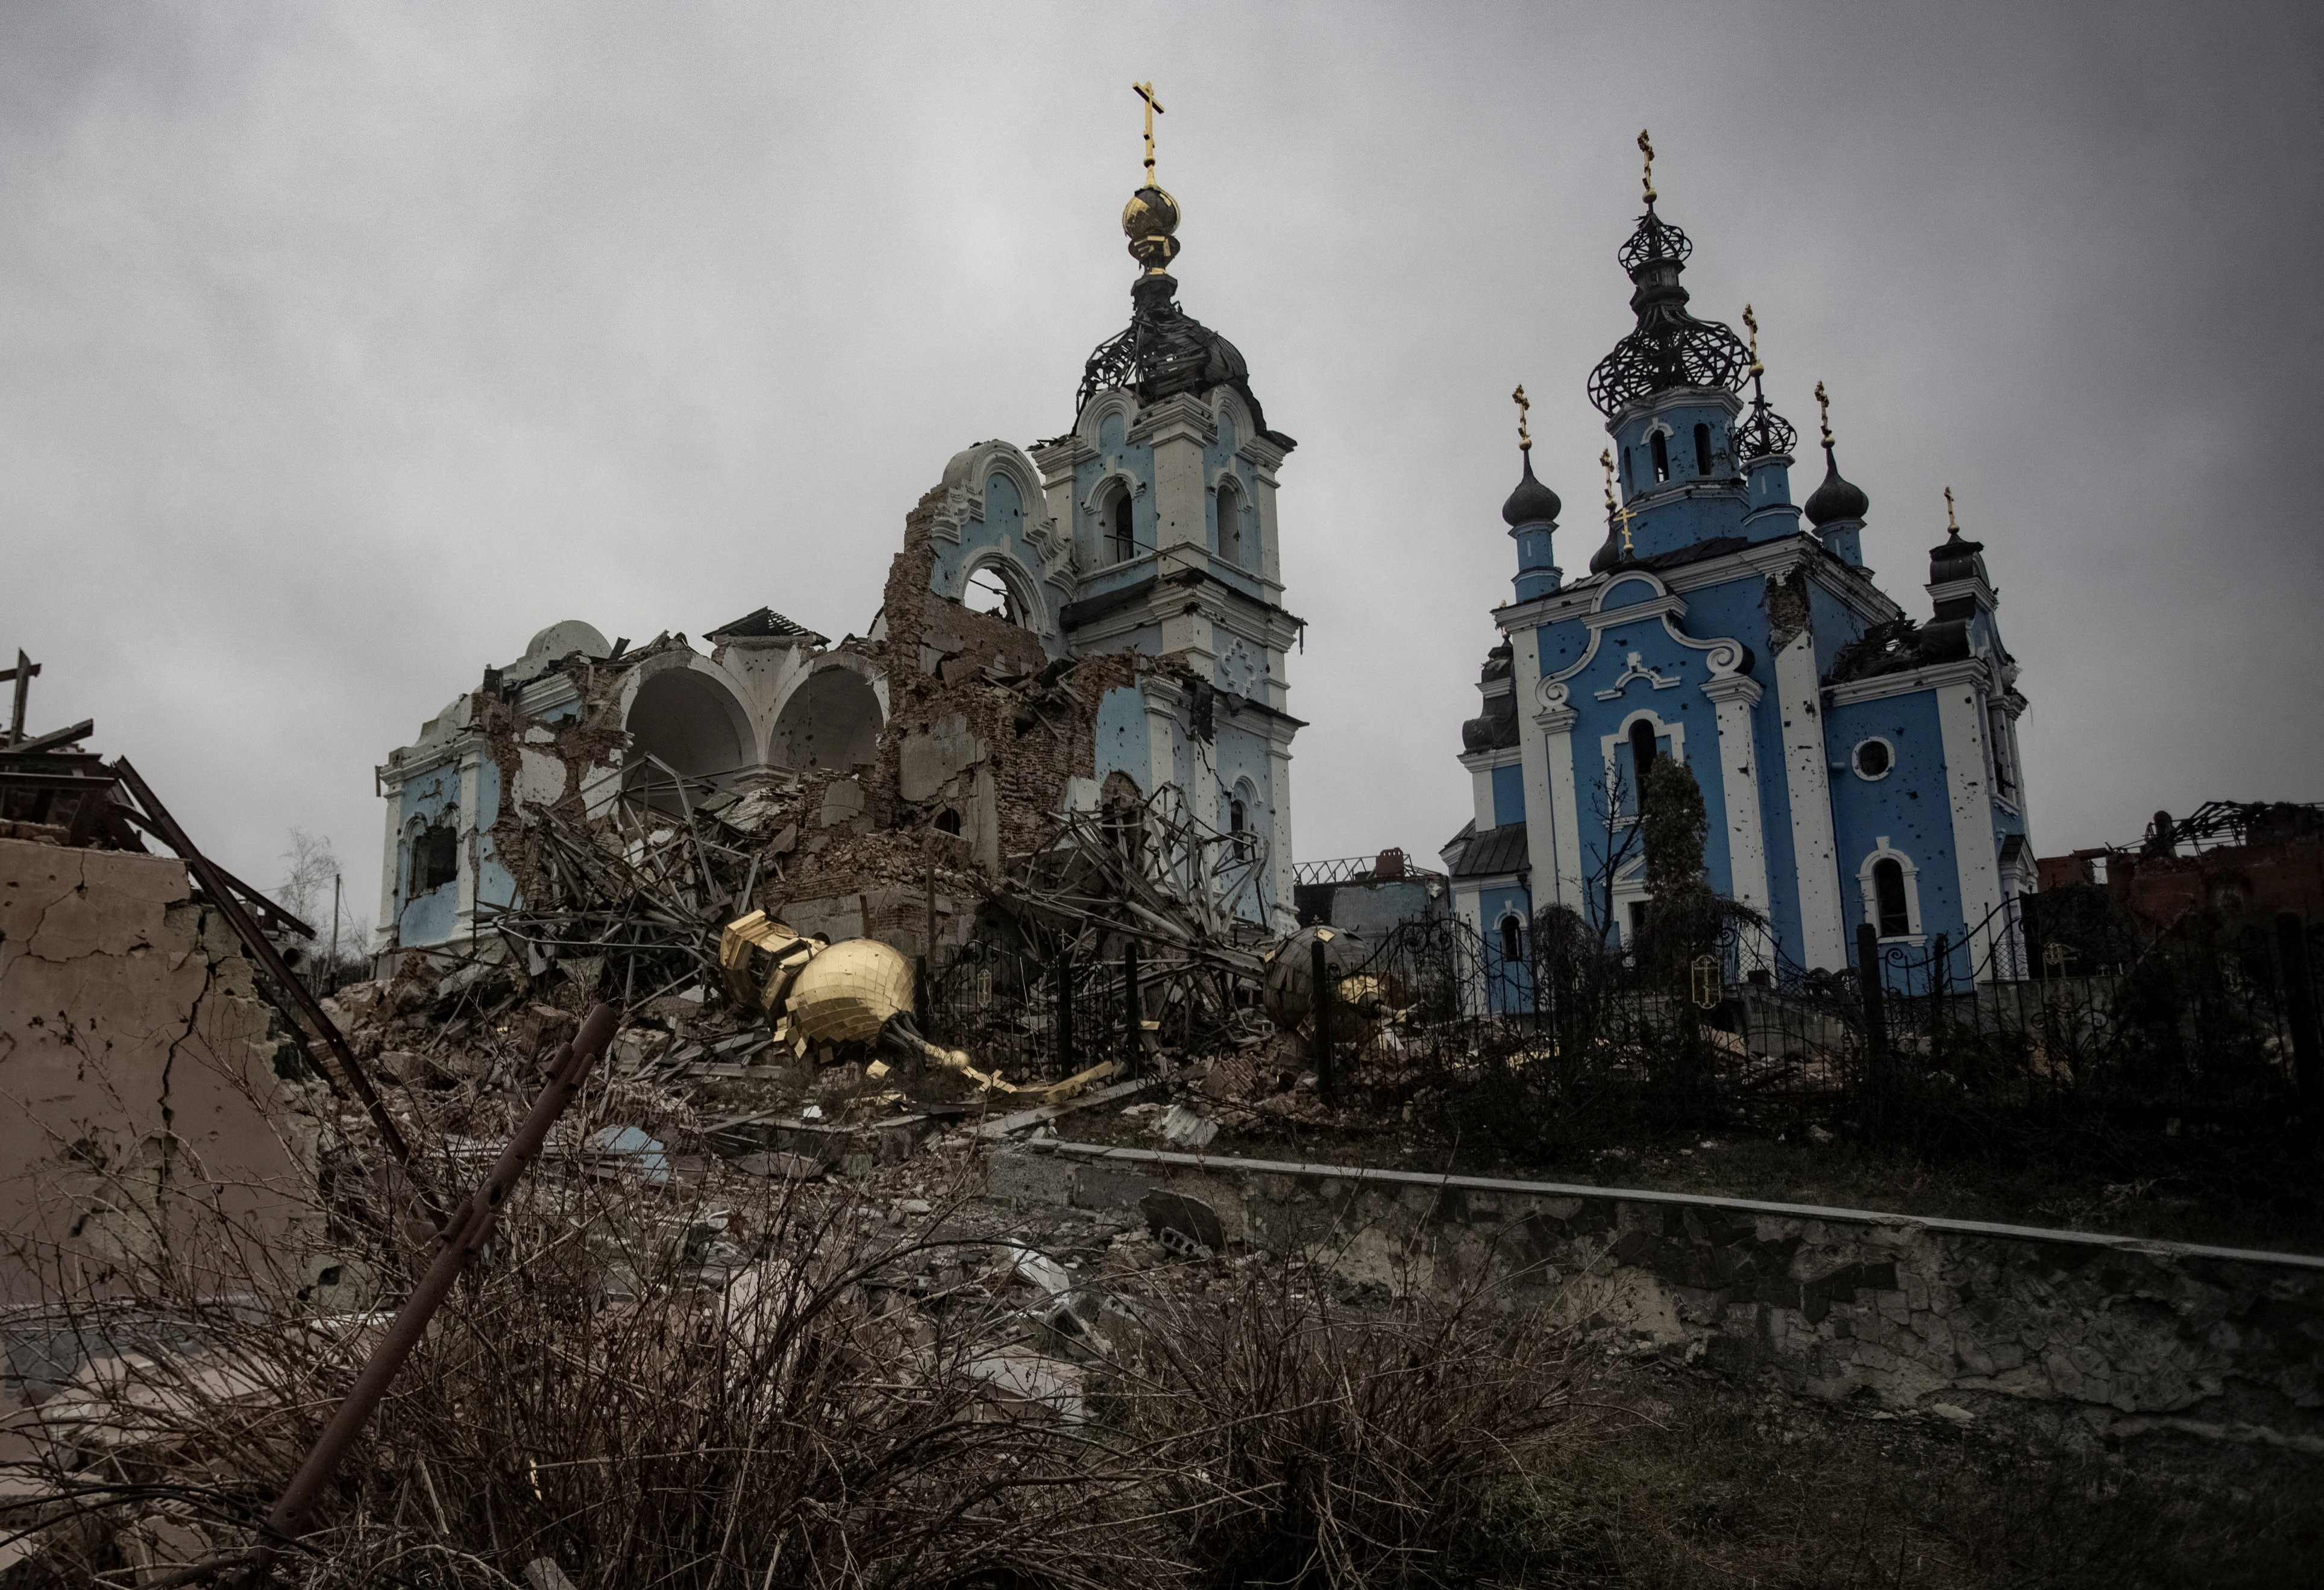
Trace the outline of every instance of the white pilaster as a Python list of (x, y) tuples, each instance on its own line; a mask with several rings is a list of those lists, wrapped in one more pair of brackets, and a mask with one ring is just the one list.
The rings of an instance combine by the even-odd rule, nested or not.
[(1762, 687), (1748, 676), (1732, 675), (1711, 679), (1701, 689), (1716, 704), (1717, 745), (1728, 837), (1730, 897), (1764, 914), (1769, 904), (1763, 821), (1757, 785), (1751, 712), (1763, 695)]
[(1536, 869), (1535, 889), (1539, 890), (1542, 876), (1553, 878), (1554, 901), (1578, 911), (1585, 910), (1582, 883), (1580, 816), (1572, 733), (1580, 715), (1565, 703), (1566, 687), (1554, 684), (1542, 693), (1551, 705), (1535, 716), (1545, 761), (1554, 866), (1547, 874)]
[(385, 825), (379, 911), (374, 921), (372, 949), (374, 954), (384, 950), (396, 934), (396, 887), (401, 863), (400, 847), (402, 804), (401, 779), (385, 789)]
[(1942, 754), (1944, 758), (1960, 901), (1966, 928), (1974, 931), (2001, 901), (1997, 849), (1987, 778), (1987, 757), (1979, 689), (1970, 682), (1955, 682), (1937, 689)]
[(1288, 933), (1296, 924), (1293, 911), (1295, 876), (1290, 778), (1291, 756), (1288, 744), (1277, 739), (1269, 747), (1272, 831), (1270, 854), (1272, 879), (1271, 894), (1279, 929)]
[(1802, 926), (1801, 958), (1807, 966), (1836, 971), (1850, 964), (1842, 912), (1819, 679), (1812, 633), (1803, 630), (1776, 655), (1776, 687), (1782, 726)]
[[(1525, 791), (1528, 869), (1536, 910), (1554, 904), (1572, 904), (1563, 885), (1557, 849), (1563, 827), (1551, 782), (1550, 763), (1545, 735), (1538, 720), (1528, 722), (1528, 714), (1518, 711), (1520, 763)], [(1521, 705), (1540, 699), (1539, 646), (1536, 633), (1528, 629), (1508, 633), (1516, 703)], [(1480, 772), (1476, 792), (1479, 829), (1484, 829), (1493, 811), (1489, 772)]]

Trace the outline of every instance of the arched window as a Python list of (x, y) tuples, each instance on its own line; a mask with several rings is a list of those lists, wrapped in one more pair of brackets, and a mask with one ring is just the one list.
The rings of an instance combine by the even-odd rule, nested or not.
[(1632, 724), (1628, 732), (1628, 741), (1632, 758), (1635, 784), (1641, 796), (1645, 790), (1648, 771), (1657, 753), (1657, 738), (1653, 723), (1642, 717)]
[(935, 820), (934, 826), (936, 830), (949, 835), (957, 836), (962, 832), (962, 818), (957, 810), (948, 808), (941, 811)]
[(1244, 509), (1240, 490), (1231, 479), (1222, 479), (1217, 492), (1218, 534), (1220, 554), (1224, 560), (1239, 568), (1245, 566)]
[(1129, 561), (1136, 557), (1138, 551), (1134, 531), (1131, 494), (1125, 488), (1118, 488), (1109, 506), (1111, 551), (1112, 560), (1117, 563)]
[(1657, 430), (1652, 435), (1650, 442), (1651, 455), (1655, 477), (1658, 483), (1669, 481), (1671, 471), (1666, 432)]
[(1014, 591), (996, 568), (987, 565), (973, 571), (964, 588), (963, 604), (973, 611), (1001, 618), (1011, 624), (1023, 625), (1024, 615)]
[(1877, 931), (1881, 938), (1902, 938), (1911, 934), (1911, 923), (1904, 878), (1901, 864), (1893, 857), (1882, 857), (1873, 864), (1872, 877), (1877, 916)]
[(1524, 959), (1523, 928), (1519, 919), (1513, 915), (1503, 917), (1499, 923), (1500, 949), (1504, 963), (1518, 963)]
[(1248, 813), (1244, 800), (1239, 797), (1230, 800), (1228, 813), (1231, 851), (1239, 858), (1248, 858), (1251, 853), (1251, 843), (1248, 831)]
[(1697, 476), (1708, 477), (1711, 472), (1711, 453), (1710, 430), (1706, 423), (1697, 423), (1693, 428), (1693, 435)]

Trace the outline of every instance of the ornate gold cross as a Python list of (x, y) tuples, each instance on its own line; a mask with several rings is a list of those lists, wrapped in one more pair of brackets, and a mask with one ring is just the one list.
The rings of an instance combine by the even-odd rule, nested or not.
[(1742, 314), (1742, 320), (1748, 331), (1749, 373), (1755, 376), (1764, 374), (1764, 367), (1760, 361), (1757, 345), (1758, 328), (1752, 305), (1747, 302)]
[(1655, 153), (1647, 130), (1642, 129), (1637, 142), (1644, 156), (1644, 198), (1650, 205), (1655, 200), (1657, 196), (1652, 181), (1652, 168)]
[(1829, 400), (1824, 384), (1819, 379), (1814, 390), (1814, 394), (1819, 405), (1821, 444), (1828, 451), (1832, 446), (1835, 439), (1829, 425)]
[(1618, 504), (1614, 486), (1614, 465), (1609, 450), (1601, 450), (1600, 461), (1606, 475), (1605, 497), (1609, 522), (1619, 524), (1621, 538), (1620, 549), (1626, 555), (1634, 551), (1630, 523), (1636, 515), (1625, 503)]
[(1532, 444), (1527, 427), (1527, 415), (1530, 404), (1521, 383), (1513, 390), (1512, 398), (1519, 411), (1519, 417), (1517, 429), (1521, 449), (1528, 452)]
[(1144, 101), (1144, 162), (1147, 187), (1155, 186), (1155, 150), (1154, 116), (1165, 110), (1156, 97), (1153, 85), (1149, 82), (1132, 84), (1134, 92)]

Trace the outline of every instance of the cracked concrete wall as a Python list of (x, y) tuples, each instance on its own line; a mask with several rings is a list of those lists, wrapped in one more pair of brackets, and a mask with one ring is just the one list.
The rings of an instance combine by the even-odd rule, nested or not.
[(2024, 1418), (2098, 1437), (2160, 1428), (2324, 1451), (2324, 1263), (2287, 1255), (2280, 1262), (2185, 1246), (1962, 1231), (1904, 1218), (1824, 1218), (1770, 1212), (1734, 1199), (1655, 1198), (1460, 1179), (1378, 1179), (1116, 1160), (1075, 1164), (1056, 1157), (995, 1156), (994, 1190), (1025, 1200), (1130, 1207), (1157, 1185), (1204, 1199), (1232, 1235), (1277, 1253), (1305, 1250), (1356, 1285), (1443, 1290), (1475, 1284), (1543, 1301), (1555, 1290), (1576, 1325), (1613, 1351), (1665, 1352), (1826, 1399), (1868, 1397), (1892, 1409), (1943, 1407), (1964, 1419)]
[(257, 993), (253, 966), (218, 914), (190, 901), (186, 867), (174, 858), (0, 839), (0, 1303), (29, 1302), (65, 1284), (115, 1289), (124, 1266), (167, 1256), (182, 1279), (241, 1290), (246, 1264), (278, 1253), (306, 1209), (320, 1131), (303, 1053)]

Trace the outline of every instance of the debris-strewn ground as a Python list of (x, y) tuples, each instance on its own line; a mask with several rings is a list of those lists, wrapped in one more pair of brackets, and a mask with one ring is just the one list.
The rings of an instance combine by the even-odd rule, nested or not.
[[(1813, 1585), (2292, 1584), (2324, 1539), (2324, 1464), (2296, 1454), (2208, 1447), (2025, 1448), (1987, 1428), (1807, 1402), (1612, 1347), (1546, 1307), (1522, 1310), (1491, 1291), (1403, 1300), (1233, 1242), (1199, 1206), (1020, 1211), (985, 1195), (983, 1116), (970, 1100), (935, 1101), (904, 1133), (850, 1126), (915, 1116), (858, 1062), (804, 1063), (717, 1001), (659, 1000), (626, 1030), (338, 1477), (282, 1582), (319, 1585), (572, 1585), (1231, 1586), (1255, 1585)], [(10, 1374), (31, 1406), (0, 1433), (0, 1586), (124, 1584), (244, 1546), (429, 1245), (413, 1201), (350, 1114), (308, 1197), (346, 1257), (326, 1281), (254, 1244), (153, 1243), (100, 1295), (58, 1271), (49, 1308), (6, 1321)], [(578, 990), (415, 978), (347, 990), (335, 1003), (438, 1187), (456, 1192), (508, 1135), (548, 1050), (575, 1029)], [(1392, 1109), (1364, 1128), (1323, 1105), (1289, 1045), (1264, 1044), (1176, 1067), (1165, 1085), (1082, 1109), (1071, 1130), (1159, 1142), (1195, 1123), (1307, 1153), (1423, 1142)], [(830, 1132), (777, 1141), (761, 1129), (812, 1110)], [(217, 1252), (249, 1266), (220, 1288)]]

